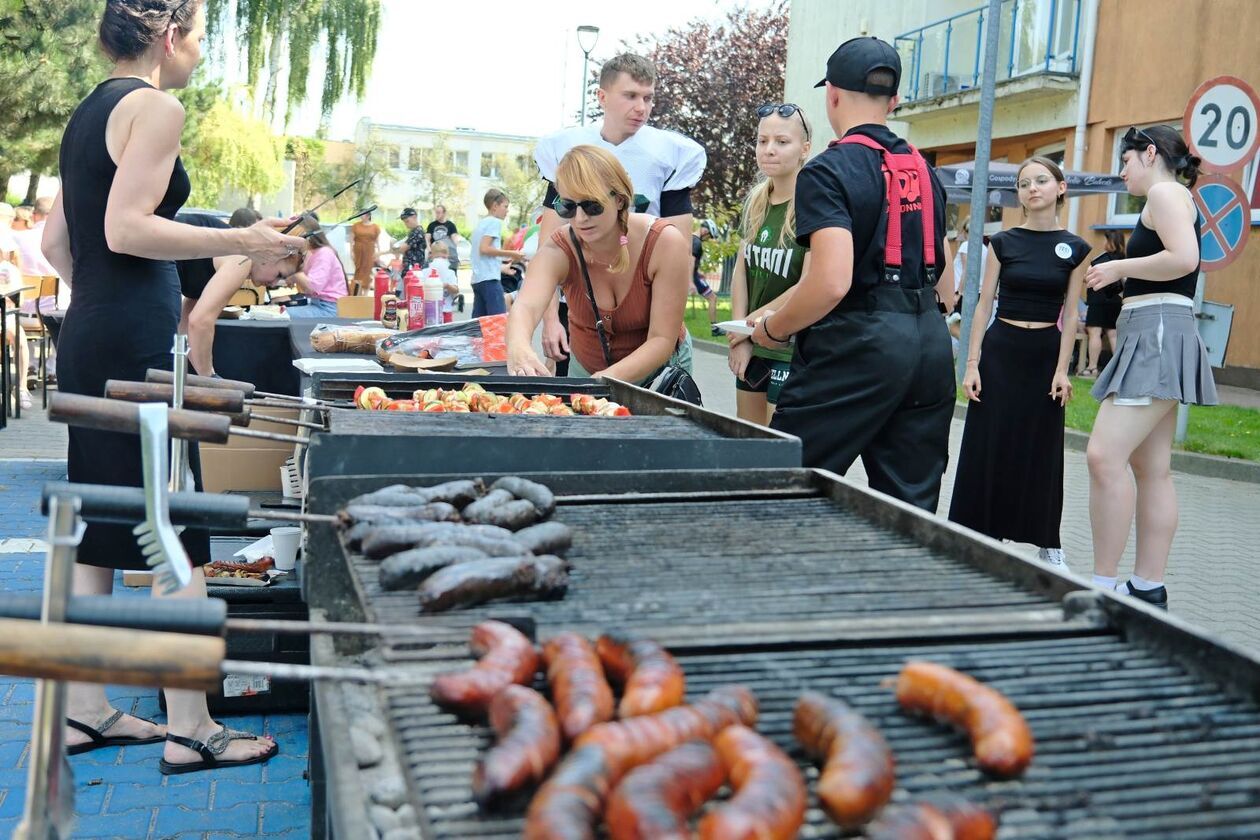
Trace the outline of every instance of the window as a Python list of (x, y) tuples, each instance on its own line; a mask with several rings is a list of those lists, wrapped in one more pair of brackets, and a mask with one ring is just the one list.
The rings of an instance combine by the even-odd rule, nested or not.
[[(1145, 198), (1125, 193), (1112, 194), (1107, 223), (1115, 225), (1135, 225), (1145, 204)], [(1128, 131), (1128, 126), (1114, 128), (1112, 167), (1111, 172), (1119, 173), (1123, 165), (1120, 147), (1124, 134)], [(1137, 126), (1142, 129), (1157, 125), (1164, 124), (1180, 129), (1179, 124), (1174, 122), (1154, 123)]]
[(400, 159), (401, 155), (399, 146), (395, 145), (391, 145), (387, 147), (388, 155), (388, 164), (390, 169), (399, 169), (401, 166)]
[(480, 175), (484, 178), (499, 178), (499, 171), (494, 156), (487, 153), (481, 153), (480, 162)]
[(414, 147), (409, 150), (409, 169), (412, 171), (417, 171), (421, 169), (424, 155), (424, 150), (419, 148)]
[(468, 167), (468, 151), (455, 151), (451, 153), (451, 162), (452, 168), (461, 171), (466, 171)]

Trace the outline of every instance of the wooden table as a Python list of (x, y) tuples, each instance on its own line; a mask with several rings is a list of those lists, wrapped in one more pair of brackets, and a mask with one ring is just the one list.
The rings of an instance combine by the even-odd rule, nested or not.
[[(20, 418), (20, 400), (14, 399), (11, 406), (10, 388), (15, 384), (9, 374), (9, 365), (10, 355), (7, 340), (0, 340), (0, 430), (6, 427), (10, 409), (14, 411), (15, 418)], [(16, 307), (21, 292), (30, 290), (35, 287), (22, 285), (21, 280), (8, 283), (0, 283), (0, 338), (7, 332), (7, 306), (9, 298), (13, 296)], [(25, 371), (17, 371), (18, 382), (25, 375)], [(15, 348), (17, 337), (17, 325), (15, 320)]]

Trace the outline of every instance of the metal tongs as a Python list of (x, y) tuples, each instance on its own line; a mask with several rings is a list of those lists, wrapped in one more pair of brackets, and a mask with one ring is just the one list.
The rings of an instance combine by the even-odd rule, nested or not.
[(177, 533), (169, 518), (168, 488), (174, 480), (167, 468), (168, 437), (167, 432), (168, 408), (163, 404), (147, 403), (138, 405), (145, 494), (145, 520), (135, 526), (133, 530), (148, 565), (154, 572), (153, 586), (169, 594), (188, 585), (192, 580), (192, 566)]

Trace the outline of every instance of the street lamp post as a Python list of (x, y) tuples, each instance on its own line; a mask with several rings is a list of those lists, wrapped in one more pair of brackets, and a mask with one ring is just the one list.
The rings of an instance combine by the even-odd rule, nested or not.
[(588, 83), (587, 77), (589, 56), (595, 47), (598, 39), (599, 27), (591, 25), (582, 25), (577, 27), (577, 36), (579, 45), (583, 52), (584, 56), (582, 76), (580, 118), (580, 122), (583, 126), (586, 121), (587, 89)]

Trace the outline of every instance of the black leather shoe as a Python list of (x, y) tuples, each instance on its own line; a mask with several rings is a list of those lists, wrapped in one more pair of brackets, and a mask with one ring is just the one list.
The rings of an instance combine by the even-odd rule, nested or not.
[(1155, 607), (1164, 610), (1168, 610), (1168, 596), (1166, 587), (1162, 585), (1155, 589), (1151, 590), (1141, 590), (1134, 588), (1131, 582), (1126, 582), (1120, 592), (1130, 595)]

